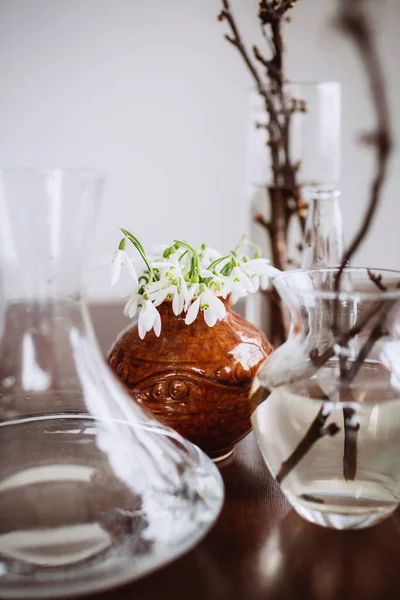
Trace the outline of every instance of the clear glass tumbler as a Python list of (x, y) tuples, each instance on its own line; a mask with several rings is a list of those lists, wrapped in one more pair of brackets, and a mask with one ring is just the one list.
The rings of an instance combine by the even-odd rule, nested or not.
[[(265, 256), (270, 257), (273, 265), (280, 270), (288, 270), (300, 266), (308, 208), (312, 205), (315, 191), (323, 188), (340, 189), (341, 154), (341, 85), (336, 82), (322, 81), (318, 82), (288, 82), (284, 87), (282, 97), (278, 95), (273, 96), (280, 125), (276, 135), (276, 128), (270, 131), (271, 122), (263, 99), (256, 91), (252, 91), (248, 131), (246, 180), (247, 200), (249, 208), (249, 228), (252, 240), (260, 246)], [(258, 295), (248, 299), (246, 317), (267, 332), (273, 345), (277, 346), (283, 341), (285, 325), (278, 296), (274, 294), (272, 302), (267, 295)], [(282, 101), (285, 107), (283, 112)]]
[(95, 173), (80, 171), (11, 170), (0, 172), (0, 568), (0, 596), (28, 598), (62, 597), (105, 589), (141, 576), (170, 561), (190, 548), (203, 536), (217, 517), (223, 501), (223, 487), (219, 472), (205, 455), (174, 432), (158, 422), (128, 397), (105, 363), (97, 346), (84, 298), (82, 282), (84, 248), (88, 245), (100, 194), (101, 178)]

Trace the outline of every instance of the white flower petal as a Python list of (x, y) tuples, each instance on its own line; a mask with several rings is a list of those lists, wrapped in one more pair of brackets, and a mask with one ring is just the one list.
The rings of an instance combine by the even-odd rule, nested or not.
[(270, 265), (269, 264), (266, 270), (266, 271), (271, 278), (276, 276), (277, 275), (282, 274), (283, 271), (280, 270)]
[(157, 314), (155, 317), (153, 328), (156, 336), (159, 337), (161, 332), (161, 318), (159, 313), (157, 310)]
[(143, 326), (139, 323), (138, 324), (138, 331), (140, 339), (142, 339), (143, 340), (146, 334), (146, 331)]
[(243, 286), (239, 283), (240, 284), (233, 284), (232, 288), (231, 289), (231, 303), (234, 304), (241, 298), (247, 296), (247, 292)]
[(169, 294), (172, 293), (173, 288), (172, 287), (168, 287), (160, 290), (154, 294), (150, 294), (151, 299), (154, 305), (154, 307), (156, 307), (162, 304)]
[(123, 252), (119, 249), (116, 254), (112, 264), (111, 277), (111, 285), (114, 286), (118, 281), (120, 277), (123, 263)]
[(262, 290), (266, 290), (269, 288), (270, 284), (270, 279), (269, 275), (262, 275), (260, 278), (260, 287)]
[(236, 267), (233, 271), (232, 275), (236, 278), (238, 278), (246, 291), (253, 293), (254, 291), (254, 287), (251, 281), (247, 275), (238, 267)]
[(169, 282), (166, 282), (164, 279), (159, 281), (154, 282), (149, 285), (146, 286), (146, 289), (149, 294), (152, 294), (166, 287), (169, 287)]
[(214, 313), (212, 309), (208, 308), (209, 309), (204, 310), (204, 319), (206, 323), (209, 327), (214, 327), (218, 319), (217, 318), (216, 314)]
[(136, 315), (138, 307), (139, 300), (139, 296), (136, 295), (138, 294), (134, 294), (128, 301), (125, 306), (124, 313), (124, 315), (130, 317), (128, 318), (132, 318)]
[(259, 275), (253, 275), (251, 279), (253, 286), (254, 292), (256, 293), (260, 289), (261, 281), (261, 276)]
[(261, 258), (257, 259), (254, 259), (242, 264), (241, 266), (243, 271), (247, 273), (259, 275), (265, 274), (267, 269), (269, 265), (269, 261), (266, 259)]
[(200, 285), (197, 283), (194, 284), (193, 283), (188, 291), (188, 294), (185, 301), (185, 310), (187, 310), (190, 303), (195, 295), (197, 295)]
[(135, 269), (131, 259), (130, 258), (125, 252), (124, 254), (125, 262), (129, 273), (132, 278), (137, 285), (138, 283), (138, 277)]
[(154, 321), (154, 315), (152, 312), (150, 307), (152, 307), (156, 310), (150, 300), (146, 300), (144, 306), (141, 311), (139, 317), (139, 324), (142, 325), (146, 332), (152, 329)]
[(179, 304), (178, 315), (180, 315), (183, 311), (185, 306), (185, 302), (187, 298), (187, 289), (185, 290), (186, 289), (182, 286), (181, 285), (181, 290), (179, 294)]
[(178, 291), (176, 287), (174, 289), (172, 305), (173, 313), (174, 311), (175, 316), (178, 316), (180, 313), (180, 305), (181, 305), (179, 292)]
[(211, 297), (213, 298), (209, 298), (208, 303), (213, 312), (216, 316), (219, 319), (223, 319), (226, 315), (226, 310), (225, 306), (222, 301), (218, 298), (214, 296)]
[(199, 311), (200, 305), (200, 298), (197, 298), (191, 305), (188, 311), (185, 320), (185, 324), (189, 325), (194, 322), (197, 317)]

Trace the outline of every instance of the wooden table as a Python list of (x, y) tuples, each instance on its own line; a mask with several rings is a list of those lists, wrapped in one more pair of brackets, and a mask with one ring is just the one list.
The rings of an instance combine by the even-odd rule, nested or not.
[[(93, 597), (105, 600), (222, 600), (229, 599), (258, 600), (400, 600), (400, 510), (384, 522), (372, 528), (353, 532), (339, 532), (312, 525), (301, 519), (289, 506), (263, 462), (252, 434), (238, 445), (234, 456), (220, 467), (225, 484), (226, 494), (225, 504), (219, 519), (210, 534), (190, 553), (154, 574), (120, 589)], [(97, 333), (103, 347), (108, 349), (117, 331), (125, 325), (120, 309), (109, 308), (110, 319), (104, 319), (104, 308), (94, 307), (93, 312)]]

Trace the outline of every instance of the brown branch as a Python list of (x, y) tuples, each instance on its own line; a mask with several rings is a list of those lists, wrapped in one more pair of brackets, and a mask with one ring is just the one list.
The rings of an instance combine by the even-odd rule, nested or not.
[(345, 346), (368, 325), (369, 321), (381, 310), (384, 304), (383, 301), (379, 301), (369, 307), (369, 308), (364, 314), (360, 316), (355, 325), (342, 333), (340, 335), (335, 344), (330, 346), (320, 355), (316, 349), (310, 352), (310, 358), (314, 367), (314, 372), (320, 368), (330, 359), (335, 356), (335, 345)]
[(268, 221), (259, 213), (257, 213), (253, 218), (255, 222), (262, 226), (264, 228), (270, 233), (271, 233), (272, 227), (272, 223)]
[(259, 74), (253, 64), (250, 58), (245, 46), (242, 41), (236, 22), (231, 12), (230, 4), (228, 0), (222, 0), (223, 6), (224, 7), (218, 18), (220, 21), (227, 20), (230, 26), (233, 36), (231, 37), (225, 34), (225, 39), (238, 48), (256, 83), (259, 92), (263, 94), (263, 85)]
[(276, 475), (277, 483), (281, 483), (286, 476), (291, 472), (314, 445), (317, 441), (327, 435), (332, 437), (340, 431), (339, 427), (334, 422), (327, 427), (324, 426), (330, 414), (323, 405), (320, 409), (307, 432), (292, 454), (291, 454), (287, 460), (282, 463), (278, 473)]
[[(353, 363), (351, 367), (346, 373), (343, 379), (347, 383), (351, 383), (357, 375), (365, 360), (369, 355), (373, 348), (376, 342), (385, 335), (387, 334), (384, 322), (380, 321), (374, 326), (375, 327), (371, 330), (370, 334), (365, 343), (362, 347), (356, 359)], [(383, 312), (382, 319), (385, 320), (385, 316)]]
[(223, 8), (218, 18), (221, 21), (225, 20), (228, 22), (232, 32), (233, 37), (226, 35), (225, 38), (233, 45), (237, 48), (245, 62), (256, 84), (258, 92), (265, 100), (268, 106), (268, 111), (277, 123), (279, 123), (278, 117), (274, 107), (273, 102), (268, 92), (265, 87), (259, 74), (251, 59), (249, 54), (243, 42), (235, 19), (233, 16), (230, 5), (229, 0), (222, 0)]
[[(376, 146), (376, 173), (372, 183), (369, 203), (361, 225), (344, 255), (334, 283), (335, 291), (339, 291), (343, 271), (365, 239), (371, 227), (377, 209), (381, 200), (381, 196), (387, 173), (388, 164), (392, 148), (391, 129), (390, 117), (384, 77), (372, 31), (364, 6), (365, 0), (340, 0), (341, 5), (338, 22), (340, 29), (351, 38), (358, 51), (368, 77), (369, 85), (377, 120), (376, 132), (370, 136), (370, 142)], [(335, 301), (333, 331), (337, 334), (338, 324), (339, 297)]]
[(272, 5), (272, 6), (267, 3), (267, 0), (260, 0), (259, 13), (259, 17), (261, 21), (264, 25), (269, 24), (275, 20), (281, 20), (282, 18), (288, 10), (294, 7), (298, 0), (284, 0), (277, 6)]
[[(257, 46), (253, 46), (253, 56), (244, 42), (232, 11), (230, 0), (222, 0), (222, 10), (219, 16), (219, 21), (226, 21), (230, 28), (229, 34), (225, 36), (228, 42), (238, 50), (254, 81), (257, 91), (263, 99), (266, 114), (268, 118), (266, 126), (268, 137), (267, 143), (271, 157), (272, 185), (270, 190), (271, 218), (269, 223), (262, 219), (256, 219), (268, 233), (274, 266), (282, 270), (287, 269), (288, 239), (289, 223), (295, 213), (298, 218), (302, 232), (305, 227), (304, 215), (299, 209), (289, 210), (294, 199), (295, 206), (300, 203), (300, 191), (296, 181), (299, 163), (292, 164), (290, 153), (290, 123), (292, 116), (284, 90), (285, 78), (283, 64), (284, 47), (281, 28), (286, 12), (296, 4), (298, 0), (259, 0), (259, 18), (262, 34), (267, 43), (271, 58), (267, 59)], [(278, 312), (274, 305), (270, 313), (270, 324), (275, 332)], [(285, 341), (285, 333), (282, 328), (280, 342)], [(281, 316), (278, 323), (283, 323), (285, 317)]]
[[(351, 37), (360, 55), (368, 76), (371, 94), (377, 117), (376, 133), (368, 136), (368, 142), (376, 145), (376, 172), (372, 182), (368, 206), (360, 227), (344, 255), (334, 282), (335, 297), (334, 304), (332, 330), (338, 345), (345, 347), (353, 336), (359, 334), (373, 317), (381, 311), (377, 321), (351, 367), (347, 368), (347, 357), (340, 357), (340, 375), (341, 399), (346, 402), (351, 391), (348, 385), (352, 382), (377, 341), (385, 334), (384, 323), (388, 310), (384, 311), (384, 301), (377, 302), (360, 318), (354, 327), (344, 333), (340, 333), (338, 325), (340, 300), (339, 295), (341, 281), (344, 270), (369, 233), (375, 214), (380, 202), (392, 147), (390, 120), (383, 73), (364, 5), (365, 0), (340, 0), (339, 24), (342, 31)], [(343, 410), (345, 439), (343, 462), (343, 474), (346, 479), (354, 480), (357, 470), (357, 447), (358, 425), (354, 423), (355, 410), (346, 406)], [(317, 440), (316, 436), (321, 430), (317, 415), (309, 430), (288, 459), (282, 463), (280, 471), (286, 476)], [(318, 369), (334, 356), (334, 345), (320, 355), (316, 349), (310, 353), (314, 369)], [(383, 291), (381, 279), (369, 272), (370, 279)]]
[(263, 56), (258, 47), (254, 45), (253, 48), (253, 53), (256, 60), (262, 64), (266, 69), (268, 73), (269, 77), (279, 82), (281, 81), (282, 73), (274, 64), (274, 60), (268, 60)]
[[(343, 469), (344, 477), (348, 480), (354, 480), (357, 469), (357, 450), (358, 426), (353, 424), (354, 416), (350, 411), (354, 410), (345, 406), (343, 410), (344, 424), (344, 435), (345, 439), (343, 461)], [(346, 371), (346, 375), (342, 372), (343, 366), (341, 364), (341, 385), (347, 385), (341, 392), (341, 398), (343, 402), (348, 402), (351, 391), (348, 386), (353, 380), (377, 340), (385, 334), (382, 321), (380, 319), (373, 329), (364, 345), (361, 349), (357, 358), (350, 369)], [(285, 478), (320, 437), (316, 437), (321, 417), (319, 412), (309, 430), (288, 459), (282, 463), (279, 473), (283, 472)], [(340, 346), (344, 346), (364, 329), (372, 318), (376, 316), (380, 311), (383, 316), (387, 314), (396, 301), (391, 302), (384, 312), (385, 304), (383, 300), (372, 305), (358, 320), (355, 325), (341, 334), (337, 342)], [(335, 356), (334, 345), (330, 347), (320, 355), (316, 349), (310, 352), (310, 358), (312, 362), (312, 369), (307, 370), (307, 376), (311, 375), (324, 365), (329, 359)]]
[(382, 283), (382, 274), (376, 275), (369, 269), (367, 269), (368, 275), (370, 279), (378, 288), (379, 289), (384, 292), (387, 291), (387, 287)]
[[(364, 4), (366, 0), (340, 0), (340, 9), (338, 23), (341, 30), (350, 37), (358, 51), (368, 77), (370, 91), (377, 118), (376, 131), (363, 137), (367, 143), (376, 147), (376, 172), (371, 186), (370, 197), (366, 212), (358, 231), (344, 254), (341, 264), (334, 281), (335, 294), (332, 330), (334, 335), (338, 335), (339, 305), (339, 291), (344, 270), (366, 238), (370, 230), (378, 207), (381, 200), (383, 187), (386, 179), (388, 164), (392, 147), (390, 118), (384, 77), (372, 31)], [(384, 330), (383, 323), (386, 317), (382, 314), (381, 321), (376, 324), (354, 363), (350, 369), (341, 369), (341, 380), (348, 383), (353, 380), (378, 339), (383, 336)], [(346, 477), (355, 478), (357, 464), (357, 456), (353, 452), (351, 465), (348, 461), (346, 455), (346, 442), (354, 436), (349, 428), (344, 409), (345, 441), (344, 472)], [(370, 278), (382, 291), (386, 290), (379, 278), (368, 272)]]
[(344, 426), (344, 442), (343, 465), (343, 475), (346, 480), (354, 481), (357, 472), (358, 452), (358, 432), (360, 427), (359, 423), (354, 423), (356, 413), (355, 410), (349, 407), (343, 408)]

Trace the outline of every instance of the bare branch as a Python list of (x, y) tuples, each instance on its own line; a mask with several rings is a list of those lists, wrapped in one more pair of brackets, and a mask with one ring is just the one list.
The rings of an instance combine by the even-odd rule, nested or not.
[(369, 268), (367, 271), (370, 279), (378, 288), (379, 289), (384, 292), (387, 291), (387, 287), (382, 283), (382, 275), (375, 275)]
[(223, 8), (218, 18), (221, 21), (225, 20), (228, 22), (232, 32), (232, 36), (225, 35), (225, 38), (238, 49), (244, 60), (256, 84), (258, 90), (260, 94), (265, 95), (264, 85), (263, 84), (260, 75), (255, 67), (243, 42), (235, 20), (231, 11), (229, 0), (222, 0)]
[(280, 70), (274, 65), (274, 61), (265, 59), (257, 46), (253, 46), (253, 53), (257, 61), (259, 62), (267, 69), (268, 75), (279, 82), (280, 82), (282, 78), (282, 74)]
[(254, 215), (254, 221), (259, 224), (263, 227), (269, 232), (271, 232), (272, 228), (272, 226), (271, 222), (267, 221), (261, 214), (257, 213), (258, 214)]
[(326, 436), (335, 436), (340, 430), (338, 426), (334, 423), (331, 423), (328, 427), (324, 426), (331, 413), (322, 407), (321, 407), (307, 432), (291, 455), (281, 465), (279, 471), (276, 475), (277, 483), (281, 483), (284, 479), (308, 452), (318, 440)]
[[(231, 0), (221, 0), (222, 10), (218, 18), (229, 25), (230, 30), (226, 36), (227, 41), (238, 50), (254, 81), (256, 89), (263, 100), (266, 114), (268, 118), (265, 127), (268, 135), (267, 142), (271, 159), (271, 183), (268, 187), (271, 211), (271, 217), (269, 225), (259, 220), (268, 234), (272, 252), (273, 264), (280, 269), (285, 269), (289, 266), (288, 259), (288, 244), (290, 233), (290, 220), (296, 213), (302, 232), (305, 227), (304, 212), (291, 208), (292, 204), (299, 205), (301, 200), (300, 188), (297, 183), (297, 175), (301, 163), (292, 162), (290, 141), (292, 112), (284, 88), (285, 79), (284, 70), (284, 47), (282, 33), (282, 26), (289, 11), (299, 0), (260, 0), (258, 16), (262, 35), (267, 44), (267, 59), (257, 45), (252, 47), (252, 52), (245, 44), (231, 8)], [(278, 311), (270, 311), (270, 331), (276, 331)], [(280, 336), (279, 345), (287, 337), (282, 327), (279, 336), (274, 336), (276, 341)], [(284, 319), (280, 314), (279, 323), (283, 323)]]
[[(370, 137), (370, 143), (374, 143), (376, 150), (376, 173), (372, 183), (369, 203), (361, 225), (348, 248), (345, 252), (339, 269), (335, 279), (335, 292), (339, 291), (343, 271), (363, 242), (368, 234), (381, 199), (382, 192), (387, 173), (388, 164), (392, 148), (391, 129), (389, 110), (384, 77), (377, 50), (365, 8), (365, 0), (339, 0), (341, 5), (338, 22), (340, 29), (351, 38), (357, 49), (366, 71), (377, 120), (376, 130)], [(339, 299), (335, 303), (333, 330), (337, 334)]]

